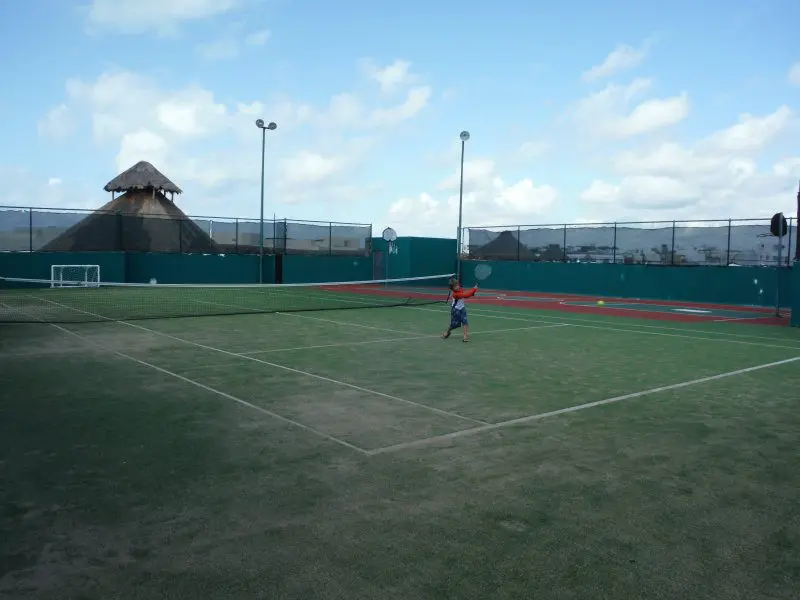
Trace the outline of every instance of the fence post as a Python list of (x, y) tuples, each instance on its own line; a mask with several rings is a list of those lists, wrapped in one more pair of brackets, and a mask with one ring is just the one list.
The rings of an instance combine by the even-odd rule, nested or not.
[(567, 224), (564, 224), (563, 237), (563, 255), (562, 262), (567, 262)]
[(727, 241), (726, 260), (726, 267), (730, 265), (731, 256), (730, 258), (731, 246), (732, 221), (729, 218), (728, 225)]
[(238, 254), (239, 231), (239, 220), (237, 217), (235, 220), (235, 229), (234, 250), (234, 254)]
[(613, 234), (612, 253), (612, 258), (613, 264), (616, 264), (616, 260), (617, 238), (617, 224), (618, 223), (614, 222)]
[(329, 255), (332, 255), (332, 224), (333, 223), (329, 222)]
[(521, 260), (521, 228), (522, 227), (518, 226), (517, 231), (517, 261)]
[(33, 253), (33, 208), (29, 208), (29, 251)]
[(671, 242), (670, 261), (670, 265), (674, 267), (675, 245), (676, 220), (672, 222), (672, 238)]
[(179, 253), (183, 254), (182, 239), (182, 227), (183, 219), (178, 219), (179, 225), (178, 229), (179, 245)]
[(788, 218), (788, 235), (787, 254), (786, 259), (787, 263), (786, 266), (791, 268), (792, 243), (793, 217)]

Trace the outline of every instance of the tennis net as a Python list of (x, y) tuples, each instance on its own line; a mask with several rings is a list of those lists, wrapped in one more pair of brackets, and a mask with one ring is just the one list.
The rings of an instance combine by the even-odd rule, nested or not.
[(59, 282), (56, 287), (51, 280), (0, 277), (0, 322), (35, 323), (73, 323), (287, 312), (391, 307), (440, 303), (445, 301), (448, 281), (452, 274), (364, 281), (303, 284), (245, 284), (241, 285), (167, 284), (146, 284), (94, 282), (89, 287), (83, 282)]

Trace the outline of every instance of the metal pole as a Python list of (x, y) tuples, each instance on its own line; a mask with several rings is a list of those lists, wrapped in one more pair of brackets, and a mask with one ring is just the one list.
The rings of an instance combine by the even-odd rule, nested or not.
[[(775, 300), (776, 304), (775, 309), (775, 317), (781, 317), (780, 308), (780, 291), (781, 273), (782, 251), (783, 244), (782, 243), (782, 236), (778, 236), (778, 251), (776, 267), (776, 287)], [(778, 232), (782, 234), (782, 231)]]
[(459, 203), (458, 225), (457, 238), (457, 254), (456, 277), (460, 282), (461, 268), (462, 236), (462, 221), (463, 199), (464, 160), (465, 148), (465, 140), (462, 132), (461, 147), (460, 172)]
[(568, 225), (564, 224), (563, 233), (563, 245), (562, 262), (567, 262), (568, 255), (567, 254), (567, 226)]
[(516, 258), (518, 262), (521, 258), (521, 226), (518, 226), (517, 231), (517, 256)]
[(729, 219), (728, 228), (727, 243), (726, 266), (730, 266), (731, 256), (730, 257), (731, 247), (731, 239), (732, 225), (732, 221), (733, 220)]
[(261, 166), (260, 206), (260, 243), (259, 266), (259, 283), (263, 283), (263, 266), (264, 244), (264, 193), (265, 171), (265, 145), (266, 129), (261, 127), (262, 135)]
[(670, 261), (670, 265), (674, 265), (675, 245), (675, 235), (676, 223), (677, 222), (673, 221), (672, 226), (672, 238), (671, 242)]
[(612, 255), (612, 260), (613, 264), (616, 264), (616, 260), (617, 238), (617, 224), (615, 221), (614, 226), (613, 232)]
[(29, 251), (33, 253), (33, 207), (29, 211)]
[(786, 258), (786, 267), (791, 267), (791, 256), (792, 240), (793, 226), (794, 220), (791, 216), (788, 220), (788, 238)]

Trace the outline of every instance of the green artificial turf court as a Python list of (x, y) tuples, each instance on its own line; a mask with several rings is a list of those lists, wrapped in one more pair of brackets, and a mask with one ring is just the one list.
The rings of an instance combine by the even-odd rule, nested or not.
[(0, 597), (26, 599), (163, 598), (468, 599), (795, 598), (800, 585), (800, 410), (800, 337), (794, 329), (729, 323), (685, 324), (470, 305), (471, 343), (438, 338), (448, 322), (447, 308), (432, 306), (91, 323), (0, 325), (0, 501)]

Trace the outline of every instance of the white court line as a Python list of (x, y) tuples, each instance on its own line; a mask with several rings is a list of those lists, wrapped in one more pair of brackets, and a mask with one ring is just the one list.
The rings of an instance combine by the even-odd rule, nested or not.
[(95, 317), (99, 317), (116, 324), (123, 325), (190, 345), (212, 351), (266, 365), (286, 371), (357, 390), (362, 392), (420, 408), (439, 414), (475, 423), (486, 424), (486, 422), (448, 411), (381, 392), (306, 371), (267, 361), (250, 356), (236, 353), (181, 338), (162, 332), (124, 321), (116, 321), (98, 314), (67, 306), (41, 297), (36, 298), (68, 309)]
[[(212, 387), (206, 385), (179, 374), (157, 366), (108, 347), (98, 342), (67, 329), (57, 324), (42, 322), (70, 336), (74, 336), (86, 343), (102, 349), (108, 352), (182, 381), (215, 394), (281, 421), (312, 433), (318, 436), (363, 454), (367, 454), (366, 450), (317, 430), (301, 423)], [(0, 305), (27, 316), (23, 311), (14, 308), (4, 303), (0, 303)]]
[(696, 379), (650, 389), (578, 405), (556, 410), (472, 428), (413, 441), (401, 443), (367, 451), (367, 454), (371, 456), (424, 446), (443, 441), (527, 423), (544, 419), (550, 417), (623, 401), (709, 382), (800, 361), (800, 355), (791, 358)]
[[(681, 332), (692, 331), (700, 334), (715, 335), (731, 337), (772, 341), (779, 339), (771, 336), (763, 336), (730, 332), (722, 331), (714, 331), (651, 325), (640, 323), (631, 323), (626, 327), (634, 327), (644, 329), (650, 329), (662, 331), (677, 331)], [(490, 308), (484, 308), (492, 305), (478, 304), (480, 305), (472, 305), (471, 311), (476, 311), (476, 314), (482, 314), (486, 316), (503, 315), (518, 315), (522, 313), (518, 312), (507, 312)], [(568, 316), (564, 316), (563, 318), (559, 317), (561, 321), (569, 324), (582, 323), (597, 323), (597, 319), (590, 319)], [(524, 319), (522, 320), (543, 319), (555, 319), (555, 316), (539, 316), (535, 314), (531, 314), (532, 319)], [(421, 310), (436, 311), (436, 309), (427, 309), (421, 306), (406, 306), (402, 308)], [(519, 309), (517, 310), (535, 313), (537, 309)], [(763, 318), (763, 316), (759, 316), (756, 318)]]
[[(637, 329), (630, 329), (619, 327), (611, 327), (603, 325), (589, 325), (582, 322), (578, 323), (567, 318), (563, 320), (569, 325), (575, 327), (638, 334), (670, 337), (704, 341), (708, 341), (764, 347), (796, 350), (800, 350), (800, 346), (794, 346), (754, 342), (736, 339), (709, 337), (693, 335), (660, 332)], [(545, 319), (556, 317), (542, 317), (531, 315), (531, 318), (504, 316), (490, 311), (484, 311), (472, 309), (472, 313), (489, 318), (527, 322), (540, 322), (551, 323), (555, 321), (546, 321)], [(434, 309), (428, 309), (421, 307), (406, 307), (410, 309), (431, 312), (441, 312)], [(679, 332), (686, 330), (674, 329)]]
[[(440, 334), (434, 334), (416, 335), (415, 331), (400, 330), (377, 326), (370, 326), (352, 322), (329, 319), (294, 313), (278, 313), (282, 315), (296, 318), (312, 320), (354, 328), (360, 328), (395, 333), (412, 336), (405, 338), (395, 338), (383, 340), (376, 340), (344, 343), (321, 346), (314, 346), (310, 348), (375, 343), (382, 341), (397, 341), (430, 338), (439, 338)], [(563, 327), (570, 326), (570, 324), (557, 322), (552, 323), (521, 327), (479, 331), (473, 331), (471, 335), (499, 333), (557, 327)], [(255, 352), (248, 352), (244, 354), (251, 354)], [(266, 352), (271, 352), (274, 350), (267, 350)]]

